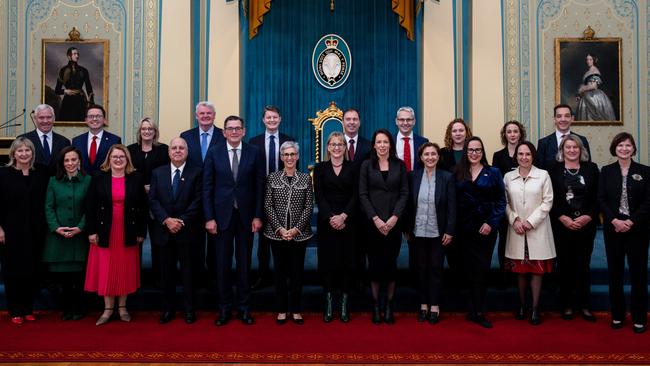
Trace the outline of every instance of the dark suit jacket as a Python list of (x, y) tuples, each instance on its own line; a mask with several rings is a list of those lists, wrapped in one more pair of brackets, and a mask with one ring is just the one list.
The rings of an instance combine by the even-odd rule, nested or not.
[[(265, 141), (265, 133), (252, 137), (248, 142), (250, 144), (257, 147), (260, 153), (262, 161), (264, 165), (266, 173), (266, 162), (269, 160), (266, 154)], [(279, 152), (280, 147), (284, 142), (289, 141), (296, 141), (291, 137), (283, 133), (279, 133), (279, 142), (280, 143), (276, 142), (276, 148)], [(281, 159), (278, 159), (278, 165), (276, 170), (283, 170), (284, 165)]]
[(355, 155), (353, 161), (352, 161), (357, 170), (359, 170), (362, 164), (369, 156), (372, 148), (370, 140), (358, 135), (358, 139), (355, 143)]
[(401, 218), (405, 210), (408, 199), (409, 189), (406, 168), (401, 160), (396, 158), (389, 160), (388, 178), (384, 181), (381, 171), (372, 165), (371, 159), (366, 160), (362, 163), (359, 178), (359, 199), (368, 219), (378, 216), (381, 220), (386, 221), (393, 215)]
[[(421, 169), (424, 167), (422, 163), (418, 157), (418, 151), (421, 145), (429, 141), (428, 139), (424, 137), (417, 134), (413, 133), (413, 141), (414, 147), (413, 145), (414, 152), (413, 157), (412, 155), (411, 160), (414, 164), (413, 163), (414, 168), (412, 169)], [(396, 140), (398, 137), (398, 133), (397, 133), (392, 137)]]
[[(150, 210), (154, 217), (154, 222), (152, 236), (152, 243), (163, 246), (168, 244), (169, 237), (173, 235), (176, 241), (190, 243), (196, 230), (198, 230), (197, 219), (201, 213), (202, 183), (201, 169), (186, 164), (181, 175), (179, 190), (175, 199), (172, 190), (172, 172), (170, 164), (158, 167), (152, 171), (150, 189), (148, 194)], [(162, 222), (169, 217), (184, 220), (184, 226), (177, 234), (171, 234)]]
[[(437, 222), (440, 237), (444, 234), (455, 235), (456, 217), (456, 197), (455, 182), (452, 174), (444, 170), (436, 169), (435, 174), (436, 183), (435, 184), (435, 203)], [(410, 190), (407, 208), (407, 231), (413, 236), (415, 229), (415, 219), (417, 211), (419, 195), (424, 169), (417, 169), (409, 173), (409, 186)]]
[(455, 158), (454, 152), (455, 151), (451, 148), (442, 147), (440, 151), (440, 160), (437, 166), (438, 169), (442, 169), (453, 173), (456, 165), (458, 163)]
[[(592, 217), (592, 222), (597, 223), (599, 219), (598, 215), (599, 211), (597, 198), (599, 178), (599, 171), (597, 165), (592, 162), (580, 162), (580, 175), (584, 178), (586, 191), (581, 207), (577, 211), (582, 215), (588, 215)], [(571, 208), (567, 202), (566, 198), (567, 190), (564, 181), (564, 163), (554, 164), (549, 173), (552, 181), (554, 198), (552, 207), (550, 214), (553, 224), (562, 224), (557, 221), (560, 216), (565, 215), (576, 219), (575, 210)]]
[[(628, 173), (626, 182), (627, 186), (628, 201), (630, 212), (630, 219), (635, 223), (632, 230), (637, 229), (648, 230), (648, 221), (650, 217), (650, 167), (632, 161)], [(619, 164), (616, 162), (602, 168), (599, 181), (598, 192), (598, 200), (601, 211), (604, 216), (604, 226), (612, 228), (611, 221), (616, 218), (622, 219), (622, 215), (618, 213), (620, 202), (622, 187), (622, 177)]]
[[(108, 247), (112, 218), (112, 198), (111, 173), (99, 171), (93, 177), (87, 194), (86, 229), (88, 235), (99, 234), (98, 246)], [(137, 172), (125, 175), (124, 225), (126, 246), (133, 246), (137, 245), (136, 237), (146, 237), (147, 199), (141, 174)]]
[(37, 131), (34, 130), (17, 137), (24, 137), (30, 140), (35, 145), (35, 162), (41, 164), (48, 166), (51, 175), (56, 174), (56, 165), (59, 153), (63, 148), (71, 144), (70, 140), (63, 136), (54, 132), (53, 133), (52, 141), (48, 141), (51, 145), (51, 157), (49, 162), (46, 161), (43, 148), (42, 141), (39, 137)]
[[(204, 162), (203, 162), (201, 154), (201, 139), (200, 134), (201, 132), (199, 126), (180, 133), (180, 137), (186, 140), (188, 147), (188, 156), (187, 163), (193, 166), (202, 167)], [(222, 129), (214, 125), (214, 132), (208, 149), (225, 140)], [(207, 153), (206, 158), (207, 160)]]
[(504, 147), (503, 149), (496, 151), (493, 155), (492, 162), (492, 166), (497, 168), (501, 172), (502, 176), (514, 169), (519, 165), (516, 160), (509, 156), (508, 148)]
[(233, 178), (226, 140), (208, 151), (203, 168), (203, 208), (205, 221), (216, 220), (218, 229), (228, 227), (232, 216), (234, 200), (236, 197), (242, 224), (247, 228), (255, 218), (263, 219), (263, 213), (262, 209), (264, 193), (264, 186), (266, 178), (264, 164), (261, 160), (259, 152), (255, 146), (242, 142), (242, 150), (240, 154), (237, 181)]
[(104, 130), (100, 144), (96, 154), (96, 158), (94, 164), (90, 165), (88, 154), (88, 132), (86, 132), (73, 138), (72, 145), (79, 149), (82, 155), (83, 165), (85, 171), (90, 174), (99, 171), (100, 167), (104, 162), (107, 156), (110, 147), (115, 144), (121, 144), (121, 138), (105, 130)]
[(156, 168), (165, 165), (169, 165), (170, 161), (168, 149), (168, 145), (160, 143), (160, 144), (152, 146), (152, 150), (146, 153), (147, 157), (145, 158), (145, 153), (143, 152), (140, 144), (134, 143), (127, 147), (131, 156), (132, 164), (143, 176), (143, 181), (145, 185), (150, 184), (152, 171)]
[(313, 181), (316, 201), (318, 205), (318, 219), (327, 223), (332, 216), (344, 213), (350, 218), (357, 214), (358, 194), (358, 171), (355, 170), (351, 161), (344, 161), (338, 176), (334, 172), (331, 161), (326, 161), (316, 164), (313, 173)]
[[(558, 151), (558, 143), (555, 130), (554, 132), (538, 141), (537, 148), (537, 153), (536, 166), (547, 171), (555, 164)], [(581, 139), (584, 146), (589, 154), (591, 161), (591, 154), (589, 144), (587, 140), (584, 136), (571, 132), (569, 132), (573, 135), (577, 136)]]

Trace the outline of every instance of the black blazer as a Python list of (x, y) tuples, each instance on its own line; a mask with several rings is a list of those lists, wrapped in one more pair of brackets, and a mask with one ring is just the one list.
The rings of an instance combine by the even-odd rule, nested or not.
[(332, 216), (344, 213), (351, 219), (357, 213), (358, 195), (358, 171), (354, 170), (352, 161), (344, 161), (338, 176), (334, 172), (331, 161), (326, 161), (316, 164), (313, 175), (314, 187), (316, 202), (318, 206), (318, 219), (329, 222), (329, 220)]
[(96, 157), (94, 163), (91, 165), (89, 161), (88, 150), (89, 149), (88, 142), (88, 131), (82, 134), (77, 136), (72, 139), (72, 145), (76, 147), (80, 150), (82, 157), (82, 161), (84, 169), (88, 174), (94, 173), (100, 170), (100, 167), (106, 159), (110, 147), (115, 144), (121, 144), (121, 138), (105, 130), (104, 129), (102, 136), (101, 142), (99, 143), (99, 147), (96, 153)]
[[(187, 163), (192, 166), (203, 167), (203, 162), (201, 154), (201, 139), (200, 134), (202, 131), (198, 126), (189, 130), (182, 132), (179, 136), (185, 139), (188, 146), (188, 156)], [(225, 140), (222, 129), (214, 125), (213, 135), (210, 141), (208, 149)]]
[(164, 165), (169, 165), (170, 161), (168, 149), (168, 145), (164, 144), (153, 145), (152, 150), (145, 154), (142, 150), (140, 144), (134, 143), (127, 147), (130, 154), (132, 163), (136, 170), (142, 174), (144, 184), (150, 184), (152, 171), (157, 168)]
[[(93, 177), (87, 195), (86, 230), (88, 235), (99, 234), (98, 245), (102, 247), (108, 247), (112, 218), (112, 201), (111, 172), (98, 171)], [(124, 228), (125, 232), (125, 246), (137, 246), (137, 237), (146, 237), (147, 198), (142, 181), (141, 173), (135, 172), (125, 176)]]
[[(175, 199), (172, 190), (172, 170), (170, 164), (155, 168), (152, 173), (150, 189), (148, 194), (150, 210), (154, 217), (155, 225), (153, 225), (152, 236), (152, 243), (160, 245), (167, 245), (170, 235), (174, 235), (176, 241), (191, 243), (192, 235), (197, 229), (198, 218), (201, 213), (202, 185), (201, 169), (186, 164), (181, 175), (179, 190)], [(171, 234), (162, 222), (169, 217), (184, 220), (184, 226), (177, 234)]]
[(455, 159), (454, 153), (453, 149), (444, 147), (440, 149), (440, 160), (437, 166), (438, 169), (442, 169), (453, 173), (454, 169), (458, 162)]
[[(267, 165), (268, 157), (266, 156), (265, 137), (265, 133), (261, 134), (253, 137), (248, 141), (248, 143), (257, 147), (260, 153), (261, 158), (264, 163), (265, 169), (265, 173), (267, 169)], [(278, 152), (280, 147), (285, 141), (296, 141), (291, 137), (283, 133), (279, 133), (279, 142), (275, 145)], [(278, 163), (277, 170), (283, 170), (284, 164), (281, 159), (278, 159)]]
[[(456, 227), (456, 197), (455, 182), (452, 174), (444, 170), (436, 169), (435, 174), (436, 183), (435, 184), (435, 203), (437, 222), (438, 228), (440, 235), (446, 234), (454, 236)], [(422, 178), (424, 173), (424, 169), (417, 169), (409, 173), (409, 184), (410, 190), (408, 204), (408, 210), (406, 231), (413, 236), (415, 229), (415, 221)]]
[(409, 189), (406, 168), (401, 160), (395, 158), (389, 160), (388, 178), (384, 181), (382, 173), (378, 168), (372, 166), (372, 159), (367, 159), (362, 163), (359, 178), (359, 199), (368, 219), (372, 220), (373, 217), (378, 216), (381, 220), (386, 221), (393, 215), (401, 217), (405, 210), (408, 199)]
[(502, 176), (514, 169), (519, 165), (514, 158), (509, 156), (508, 148), (506, 147), (495, 152), (492, 159), (492, 166), (497, 168), (501, 172)]
[(352, 161), (357, 170), (359, 170), (363, 162), (369, 157), (372, 146), (370, 140), (367, 139), (357, 134), (357, 139), (355, 143), (355, 155)]
[[(536, 166), (547, 171), (555, 164), (558, 151), (558, 143), (556, 133), (554, 130), (552, 133), (538, 141), (537, 148), (537, 153)], [(569, 132), (573, 135), (578, 136), (581, 140), (588, 153), (591, 161), (591, 154), (589, 144), (585, 137), (573, 132)]]
[[(633, 229), (638, 228), (648, 231), (648, 222), (650, 215), (650, 167), (632, 161), (628, 171), (626, 185), (627, 183), (628, 202), (630, 210), (630, 218), (634, 223)], [(619, 164), (616, 162), (612, 164), (604, 166), (601, 171), (598, 190), (598, 201), (601, 210), (604, 216), (604, 226), (611, 228), (612, 226), (611, 221), (616, 218), (623, 218), (618, 212), (620, 202), (622, 187), (622, 177)]]
[[(580, 173), (585, 181), (586, 191), (586, 195), (579, 210), (580, 215), (590, 215), (593, 223), (597, 224), (599, 219), (598, 201), (597, 199), (599, 179), (599, 171), (597, 165), (592, 162), (580, 162)], [(565, 215), (574, 218), (576, 217), (575, 210), (570, 207), (566, 200), (567, 191), (564, 182), (564, 163), (559, 163), (554, 165), (549, 172), (552, 182), (554, 198), (550, 216), (554, 223), (560, 216)]]
[(34, 130), (17, 137), (24, 137), (30, 140), (35, 145), (35, 162), (43, 165), (47, 165), (51, 176), (56, 173), (56, 165), (59, 153), (64, 147), (69, 146), (71, 143), (69, 139), (52, 131), (53, 136), (50, 142), (51, 146), (51, 156), (49, 161), (46, 161), (42, 142), (38, 135), (37, 131)]

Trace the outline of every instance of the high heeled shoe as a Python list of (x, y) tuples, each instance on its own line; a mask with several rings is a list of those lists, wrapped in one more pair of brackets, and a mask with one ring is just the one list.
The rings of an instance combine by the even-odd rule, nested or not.
[[(126, 310), (126, 306), (118, 306), (118, 312), (120, 320), (124, 322), (131, 322), (132, 318), (128, 311)], [(120, 311), (120, 309), (124, 309), (124, 311)]]
[(332, 297), (332, 293), (327, 291), (326, 295), (326, 299), (325, 310), (323, 316), (323, 321), (327, 323), (331, 322), (333, 319), (333, 306), (332, 301), (333, 303)]
[(386, 304), (384, 316), (384, 322), (387, 324), (394, 324), (395, 322), (393, 310), (394, 307), (392, 299), (386, 301)]
[(373, 305), (372, 322), (372, 323), (377, 325), (381, 324), (382, 320), (381, 319), (381, 314), (379, 304), (376, 300)]
[(529, 321), (531, 325), (537, 326), (537, 325), (541, 324), (541, 318), (539, 312), (539, 311), (537, 308), (533, 308), (532, 313), (531, 311), (531, 316)]
[[(113, 314), (114, 309), (110, 308), (105, 308), (104, 311), (100, 317), (96, 322), (96, 326), (104, 325), (110, 321)], [(105, 314), (108, 312), (108, 315)]]
[(341, 322), (347, 323), (350, 321), (350, 317), (348, 307), (348, 295), (347, 293), (343, 293), (341, 299), (341, 311), (340, 318)]

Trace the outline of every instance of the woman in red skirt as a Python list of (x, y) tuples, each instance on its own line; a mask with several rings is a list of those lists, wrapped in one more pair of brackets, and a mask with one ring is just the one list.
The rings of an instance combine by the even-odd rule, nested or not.
[(93, 177), (88, 193), (87, 231), (90, 247), (85, 286), (86, 291), (95, 292), (104, 297), (104, 311), (95, 324), (100, 325), (107, 323), (113, 314), (117, 296), (119, 319), (128, 323), (132, 319), (126, 308), (127, 295), (136, 291), (140, 285), (140, 268), (139, 247), (146, 234), (146, 195), (141, 175), (135, 171), (127, 148), (119, 143), (111, 146), (99, 173)]
[(541, 323), (539, 311), (539, 301), (543, 274), (551, 271), (553, 267), (553, 259), (556, 255), (549, 213), (553, 203), (553, 195), (552, 184), (549, 174), (545, 171), (534, 166), (536, 150), (532, 143), (526, 141), (518, 143), (513, 156), (517, 159), (518, 168), (506, 174), (504, 180), (507, 201), (506, 214), (509, 224), (506, 246), (505, 260), (505, 269), (518, 274), (518, 282), (520, 303), (516, 315), (517, 319), (523, 320), (526, 316), (525, 299), (528, 273), (531, 277), (530, 284), (532, 295), (532, 310), (530, 318), (530, 324), (537, 325)]

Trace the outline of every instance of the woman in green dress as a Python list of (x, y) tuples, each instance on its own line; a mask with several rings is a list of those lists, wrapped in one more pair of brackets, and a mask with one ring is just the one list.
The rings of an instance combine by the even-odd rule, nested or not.
[(58, 157), (56, 175), (50, 179), (47, 191), (45, 209), (48, 231), (43, 254), (43, 260), (47, 270), (61, 287), (60, 306), (63, 311), (62, 320), (78, 320), (84, 317), (83, 302), (83, 287), (85, 263), (88, 256), (88, 249), (89, 245), (86, 236), (81, 234), (85, 225), (85, 206), (84, 202), (91, 178), (83, 172), (81, 165), (81, 153), (76, 147), (68, 146), (61, 151)]

